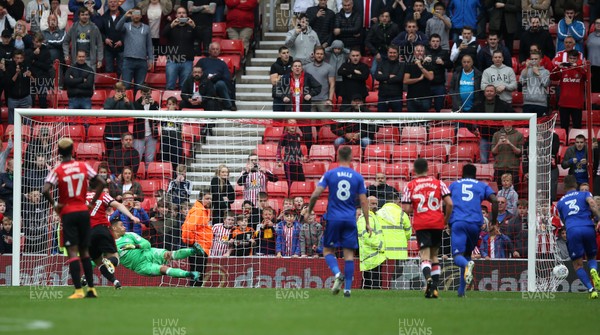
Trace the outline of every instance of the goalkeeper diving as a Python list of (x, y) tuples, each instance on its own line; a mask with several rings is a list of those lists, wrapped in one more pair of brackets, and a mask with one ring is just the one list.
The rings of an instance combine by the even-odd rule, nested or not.
[(121, 220), (113, 220), (111, 224), (120, 259), (121, 264), (125, 267), (143, 276), (156, 276), (165, 275), (177, 278), (187, 278), (198, 281), (200, 277), (199, 271), (187, 271), (182, 269), (169, 267), (165, 264), (172, 260), (178, 260), (186, 258), (192, 255), (205, 255), (206, 253), (197, 242), (191, 248), (187, 248), (174, 251), (168, 251), (165, 249), (152, 248), (149, 241), (132, 232), (127, 232)]

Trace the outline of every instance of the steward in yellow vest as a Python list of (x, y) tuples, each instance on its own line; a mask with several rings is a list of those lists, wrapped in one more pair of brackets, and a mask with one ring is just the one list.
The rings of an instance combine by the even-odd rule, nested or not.
[(385, 204), (382, 208), (377, 211), (376, 216), (379, 226), (383, 234), (383, 238), (385, 246), (385, 254), (388, 259), (399, 260), (404, 260), (408, 258), (407, 244), (412, 234), (412, 229), (410, 219), (408, 215), (404, 213), (400, 205), (394, 202), (390, 202)]

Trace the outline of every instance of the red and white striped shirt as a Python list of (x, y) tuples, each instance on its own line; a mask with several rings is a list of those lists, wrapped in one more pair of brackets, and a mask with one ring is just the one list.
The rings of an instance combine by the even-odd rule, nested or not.
[(256, 207), (258, 204), (259, 192), (266, 192), (267, 188), (268, 177), (265, 173), (261, 172), (249, 172), (246, 177), (243, 193), (244, 195), (244, 200), (248, 200), (252, 202)]
[(444, 229), (444, 214), (442, 211), (442, 204), (444, 196), (450, 196), (450, 192), (445, 183), (433, 177), (425, 176), (427, 177), (419, 177), (409, 182), (405, 187), (402, 198), (402, 203), (410, 204), (414, 210), (413, 213), (413, 227), (415, 230), (438, 229)]
[(293, 238), (294, 226), (289, 227), (286, 225), (284, 225), (283, 229), (285, 241), (286, 245), (283, 251), (283, 256), (292, 256), (293, 252)]
[(221, 224), (217, 224), (212, 227), (213, 231), (213, 245), (211, 249), (211, 257), (220, 257), (225, 255), (229, 249), (229, 238), (231, 234), (232, 230), (231, 228), (226, 228)]

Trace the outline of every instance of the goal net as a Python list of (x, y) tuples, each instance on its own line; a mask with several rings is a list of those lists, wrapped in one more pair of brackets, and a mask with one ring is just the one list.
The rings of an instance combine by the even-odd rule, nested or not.
[[(477, 167), (477, 178), (488, 184), (506, 200), (500, 206), (503, 214), (498, 230), (491, 233), (489, 225), (485, 225), (472, 257), (476, 260), (475, 279), (470, 290), (554, 291), (559, 283), (552, 278), (552, 268), (560, 262), (556, 254), (555, 232), (551, 223), (551, 165), (554, 119), (539, 120), (524, 114), (452, 114), (301, 113), (169, 111), (102, 111), (103, 118), (96, 111), (24, 110), (17, 112), (14, 151), (24, 153), (15, 157), (14, 200), (12, 204), (15, 246), (22, 250), (0, 264), (19, 270), (7, 276), (5, 284), (38, 285), (66, 285), (70, 283), (65, 257), (59, 245), (60, 222), (39, 194), (49, 167), (57, 163), (56, 144), (58, 138), (69, 135), (75, 142), (75, 159), (86, 161), (106, 175), (109, 185), (107, 192), (141, 218), (143, 224), (126, 226), (149, 241), (153, 247), (174, 250), (190, 247), (194, 235), (185, 219), (211, 206), (208, 229), (197, 228), (211, 254), (207, 259), (195, 256), (167, 262), (167, 266), (203, 272), (203, 287), (234, 287), (315, 288), (330, 287), (334, 279), (322, 258), (322, 217), (327, 209), (327, 191), (316, 201), (315, 214), (305, 221), (302, 211), (324, 172), (337, 166), (336, 153), (340, 146), (351, 146), (353, 154), (353, 167), (364, 176), (371, 205), (375, 211), (399, 194), (413, 177), (412, 164), (416, 158), (425, 158), (429, 164), (429, 175), (437, 177), (448, 185), (461, 177), (463, 164), (472, 163)], [(357, 261), (354, 287), (394, 289), (423, 289), (424, 283), (419, 266), (417, 244), (414, 232), (407, 245), (408, 259), (388, 259), (364, 278)], [(449, 235), (445, 232), (440, 253), (442, 290), (456, 290), (459, 280), (459, 271), (452, 261)], [(142, 277), (120, 266), (115, 275), (125, 285), (149, 285), (190, 286), (188, 278)], [(506, 152), (493, 149), (501, 132), (524, 151), (523, 157), (506, 158)], [(503, 191), (502, 178), (506, 174), (512, 176), (513, 187)], [(96, 270), (96, 282), (110, 285)], [(484, 201), (482, 207), (491, 213), (491, 205)], [(132, 144), (123, 136), (132, 133)]]

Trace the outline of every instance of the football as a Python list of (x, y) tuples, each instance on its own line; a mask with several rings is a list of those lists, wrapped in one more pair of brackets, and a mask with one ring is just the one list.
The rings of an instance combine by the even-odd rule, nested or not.
[(554, 276), (555, 277), (560, 280), (566, 279), (569, 273), (569, 272), (568, 268), (564, 265), (563, 264), (559, 264), (554, 267), (552, 272)]

